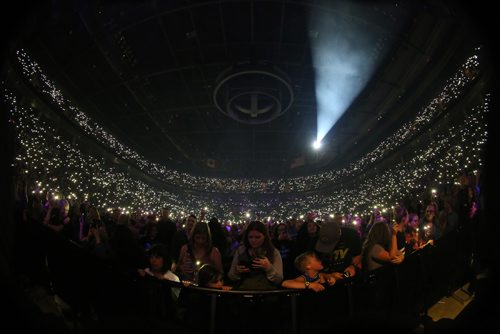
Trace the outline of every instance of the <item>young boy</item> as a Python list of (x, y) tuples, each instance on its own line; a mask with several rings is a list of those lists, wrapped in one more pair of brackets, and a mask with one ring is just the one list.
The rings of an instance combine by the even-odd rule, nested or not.
[(311, 289), (316, 292), (325, 291), (325, 284), (331, 285), (335, 284), (336, 281), (332, 274), (321, 273), (323, 266), (321, 262), (312, 251), (308, 251), (297, 256), (294, 262), (297, 269), (304, 274), (292, 279), (286, 280), (282, 282), (282, 287), (294, 289)]

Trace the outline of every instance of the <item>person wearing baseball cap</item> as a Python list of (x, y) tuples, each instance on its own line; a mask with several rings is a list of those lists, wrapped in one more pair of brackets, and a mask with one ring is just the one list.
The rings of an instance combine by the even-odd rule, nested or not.
[(361, 259), (361, 240), (359, 235), (356, 230), (343, 226), (336, 220), (329, 220), (321, 225), (318, 239), (315, 246), (316, 251), (323, 264), (325, 273), (333, 273), (336, 280), (355, 276), (357, 269), (360, 269)]

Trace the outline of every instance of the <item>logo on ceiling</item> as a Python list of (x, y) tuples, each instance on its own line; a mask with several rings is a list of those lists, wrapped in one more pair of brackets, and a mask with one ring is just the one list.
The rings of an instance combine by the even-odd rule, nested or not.
[(247, 65), (243, 66), (232, 67), (224, 72), (220, 75), (214, 90), (213, 97), (216, 107), (224, 114), (239, 122), (250, 124), (260, 124), (269, 122), (274, 119), (283, 114), (292, 106), (294, 95), (286, 75), (274, 67), (270, 68), (261, 66), (251, 66)]

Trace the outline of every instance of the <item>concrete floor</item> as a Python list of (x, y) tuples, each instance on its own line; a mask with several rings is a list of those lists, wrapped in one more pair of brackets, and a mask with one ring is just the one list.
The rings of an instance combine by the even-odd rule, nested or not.
[(474, 298), (474, 295), (472, 295), (468, 292), (469, 282), (465, 285), (457, 290), (449, 297), (445, 296), (434, 305), (428, 310), (427, 315), (434, 321), (438, 321), (442, 319), (449, 319), (454, 320)]

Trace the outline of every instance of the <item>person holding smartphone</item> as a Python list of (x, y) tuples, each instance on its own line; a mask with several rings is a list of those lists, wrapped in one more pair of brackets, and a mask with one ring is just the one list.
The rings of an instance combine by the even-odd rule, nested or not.
[(235, 289), (244, 290), (267, 290), (278, 289), (283, 279), (283, 266), (281, 256), (279, 252), (273, 245), (267, 228), (265, 224), (259, 221), (253, 221), (247, 227), (244, 233), (243, 239), (243, 243), (235, 253), (233, 259), (228, 275), (229, 279), (236, 282)]

